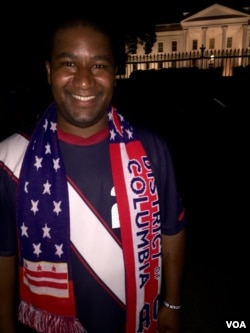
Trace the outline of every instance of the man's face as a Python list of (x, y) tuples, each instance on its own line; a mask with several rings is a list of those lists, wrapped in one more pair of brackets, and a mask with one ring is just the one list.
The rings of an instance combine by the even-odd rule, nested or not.
[(115, 68), (112, 50), (109, 39), (107, 36), (89, 27), (76, 26), (59, 30), (55, 36), (51, 59), (51, 63), (46, 63), (48, 81), (51, 86), (52, 92), (58, 111), (58, 126), (69, 133), (84, 136), (88, 136), (94, 134), (106, 126), (107, 118), (107, 108), (111, 102), (115, 81)]

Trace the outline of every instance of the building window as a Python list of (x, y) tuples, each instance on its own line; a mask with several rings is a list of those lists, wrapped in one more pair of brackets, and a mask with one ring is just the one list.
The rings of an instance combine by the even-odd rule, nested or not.
[(215, 38), (210, 38), (209, 41), (209, 49), (214, 49), (215, 47)]
[(133, 71), (136, 71), (138, 69), (137, 64), (138, 63), (133, 63)]
[(193, 40), (192, 43), (192, 50), (197, 50), (198, 48), (198, 40)]
[(150, 63), (148, 61), (145, 66), (147, 71), (148, 70), (150, 69)]
[(177, 50), (177, 41), (172, 41), (172, 52), (176, 52)]
[(158, 45), (158, 53), (164, 52), (163, 51), (163, 42), (159, 42)]
[(227, 46), (225, 47), (229, 48), (232, 48), (232, 37), (227, 37)]

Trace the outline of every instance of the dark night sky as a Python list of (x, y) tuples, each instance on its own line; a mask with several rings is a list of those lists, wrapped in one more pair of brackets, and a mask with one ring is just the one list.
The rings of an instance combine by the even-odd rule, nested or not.
[[(127, 26), (132, 22), (136, 22), (139, 24), (143, 21), (152, 21), (156, 23), (160, 21), (171, 22), (178, 22), (182, 17), (182, 11), (188, 11), (195, 12), (204, 8), (216, 2), (234, 8), (239, 8), (243, 6), (250, 6), (250, 0), (220, 0), (216, 1), (208, 0), (159, 0), (151, 6), (134, 1), (130, 3), (129, 1), (123, 2), (119, 1), (117, 4), (112, 1), (103, 1), (99, 3), (95, 1), (74, 0), (57, 2), (56, 6), (53, 0), (38, 1), (24, 1), (15, 3), (11, 2), (5, 4), (4, 8), (1, 12), (4, 18), (0, 24), (4, 27), (9, 26), (13, 33), (18, 33), (24, 30), (31, 35), (46, 26), (48, 20), (55, 20), (58, 15), (63, 12), (91, 10), (94, 14), (102, 14), (107, 16), (107, 20), (112, 20), (115, 18), (122, 22)], [(33, 24), (34, 30), (30, 29)]]

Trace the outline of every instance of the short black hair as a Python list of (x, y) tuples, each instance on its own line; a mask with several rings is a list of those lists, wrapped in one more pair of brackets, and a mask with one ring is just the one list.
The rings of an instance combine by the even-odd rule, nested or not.
[(57, 32), (62, 29), (76, 26), (80, 25), (86, 27), (90, 27), (97, 31), (98, 31), (109, 37), (116, 65), (118, 65), (122, 47), (121, 40), (121, 36), (118, 29), (113, 25), (113, 21), (108, 20), (99, 15), (92, 15), (87, 12), (83, 14), (81, 13), (66, 14), (62, 14), (58, 17), (49, 24), (47, 25), (48, 29), (48, 33), (47, 37), (45, 58), (50, 61), (53, 48), (54, 44), (54, 39)]

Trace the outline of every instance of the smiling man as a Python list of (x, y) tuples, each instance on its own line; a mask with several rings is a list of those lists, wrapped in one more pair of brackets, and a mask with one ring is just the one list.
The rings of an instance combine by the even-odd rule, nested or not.
[(167, 145), (157, 134), (142, 128), (134, 128), (111, 103), (115, 85), (116, 59), (112, 39), (107, 28), (89, 19), (79, 18), (58, 25), (52, 35), (50, 56), (46, 63), (47, 76), (54, 100), (41, 116), (35, 128), (28, 134), (15, 133), (0, 143), (0, 333), (12, 333), (18, 331), (15, 326), (14, 295), (16, 276), (19, 282), (18, 319), (22, 325), (37, 332), (140, 333), (178, 333), (181, 328), (181, 290), (185, 251), (185, 229), (186, 221), (183, 206), (177, 191), (173, 164)]

